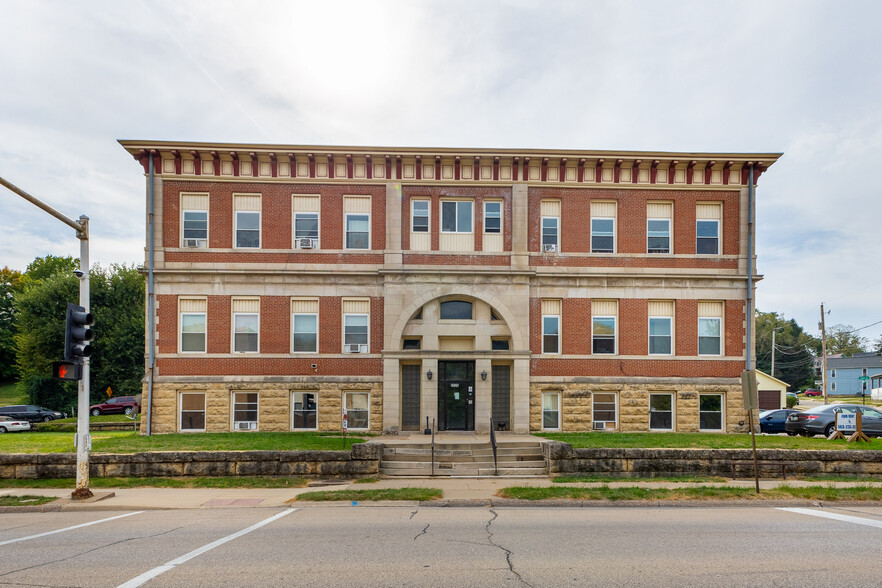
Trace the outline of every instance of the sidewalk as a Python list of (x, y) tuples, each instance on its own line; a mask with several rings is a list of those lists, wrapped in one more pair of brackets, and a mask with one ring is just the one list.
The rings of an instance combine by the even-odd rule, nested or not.
[[(550, 478), (399, 478), (381, 480), (369, 484), (348, 482), (321, 487), (287, 488), (200, 489), (130, 488), (121, 489), (103, 488), (95, 490), (96, 495), (113, 492), (113, 496), (92, 502), (74, 502), (70, 500), (71, 489), (34, 489), (18, 488), (0, 489), (0, 495), (25, 495), (51, 496), (63, 499), (60, 503), (51, 503), (41, 507), (21, 507), (30, 510), (131, 510), (221, 508), (274, 508), (292, 506), (288, 501), (301, 493), (319, 490), (333, 490), (354, 489), (363, 490), (411, 487), (438, 488), (443, 491), (443, 499), (438, 506), (455, 504), (485, 506), (491, 503), (504, 503), (495, 496), (499, 489), (511, 486), (548, 487), (555, 485)], [(632, 481), (625, 479), (618, 482), (565, 484), (569, 486), (588, 487), (608, 486), (613, 487), (672, 488), (703, 486), (722, 486), (754, 488), (754, 479), (729, 480), (721, 482), (687, 483), (672, 482)], [(850, 487), (882, 482), (814, 482), (794, 480), (760, 480), (760, 489), (767, 489), (782, 485), (795, 487), (814, 486)], [(351, 506), (351, 502), (302, 503), (304, 507), (319, 504), (323, 506)], [(362, 502), (359, 506), (399, 505), (404, 503), (374, 503)], [(571, 504), (578, 507), (579, 502), (554, 500), (554, 506)], [(516, 501), (537, 506), (543, 505), (542, 501)], [(608, 503), (617, 506), (626, 506), (625, 501)], [(740, 501), (730, 500), (725, 502), (733, 506)], [(505, 503), (514, 505), (510, 500)]]

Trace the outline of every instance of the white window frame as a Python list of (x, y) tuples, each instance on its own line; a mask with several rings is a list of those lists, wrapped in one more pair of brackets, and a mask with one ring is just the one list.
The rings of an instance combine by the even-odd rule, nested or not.
[[(556, 216), (541, 216), (540, 223), (540, 251), (544, 251), (544, 247), (546, 244), (550, 245), (554, 244), (558, 252), (561, 248), (560, 244), (561, 240), (560, 229), (560, 217)], [(555, 236), (555, 243), (545, 243), (545, 232), (544, 228), (546, 220), (554, 220)]]
[[(617, 317), (613, 315), (599, 315), (591, 317), (591, 355), (618, 355), (618, 324)], [(613, 353), (599, 352), (594, 351), (595, 334), (594, 332), (595, 326), (595, 320), (610, 319), (613, 321)]]
[(831, 392), (835, 392), (836, 390), (836, 382), (831, 382), (831, 386), (830, 390)]
[[(503, 223), (503, 201), (497, 200), (484, 200), (484, 210), (483, 217), (484, 233), (492, 235), (502, 235), (504, 230)], [(499, 226), (498, 230), (488, 230), (487, 223), (488, 218), (498, 218), (499, 222)], [(489, 205), (495, 205), (499, 207), (499, 212), (498, 216), (489, 217), (487, 209)]]
[[(207, 393), (199, 391), (183, 391), (178, 393), (178, 432), (205, 432), (207, 424)], [(184, 411), (183, 406), (183, 395), (201, 395), (203, 399), (202, 407), (203, 423), (203, 427), (200, 429), (187, 429), (183, 428), (183, 416), (184, 412), (201, 412), (199, 411), (190, 410)]]
[[(541, 408), (542, 414), (542, 430), (548, 430), (559, 431), (561, 428), (561, 392), (542, 392), (542, 404)], [(546, 412), (556, 412), (556, 425), (553, 427), (546, 426)], [(557, 411), (554, 411), (546, 408), (546, 398), (556, 398)]]
[[(561, 315), (545, 314), (542, 317), (542, 354), (559, 355), (562, 353), (561, 344), (562, 340), (561, 333)], [(546, 347), (545, 340), (546, 336), (555, 336), (557, 341), (557, 351), (546, 351)], [(546, 332), (546, 319), (555, 319), (557, 323), (557, 335), (547, 334)]]
[[(720, 255), (722, 250), (721, 243), (721, 221), (718, 219), (696, 219), (696, 255)], [(711, 223), (710, 222), (716, 223), (716, 252), (712, 253), (700, 253), (698, 245), (699, 239), (710, 239), (710, 237), (699, 237), (698, 232), (698, 224), (703, 222)]]
[(363, 313), (347, 313), (343, 315), (343, 338), (343, 353), (351, 353), (348, 349), (348, 344), (346, 340), (347, 335), (346, 330), (347, 317), (365, 317), (367, 327), (366, 344), (366, 349), (365, 353), (370, 353), (370, 315)]
[[(722, 317), (703, 317), (699, 316), (697, 324), (697, 341), (698, 345), (697, 350), (699, 356), (703, 356), (718, 357), (723, 355), (723, 340), (724, 336), (723, 327), (723, 321)], [(719, 322), (719, 352), (715, 353), (702, 353), (701, 348), (701, 320), (714, 320)]]
[[(245, 429), (238, 429), (237, 424), (241, 422), (255, 422), (255, 428), (250, 430), (255, 431), (259, 431), (260, 403), (260, 393), (256, 390), (235, 390), (231, 392), (231, 406), (232, 432), (245, 431)], [(257, 399), (255, 408), (256, 418), (254, 421), (236, 421), (236, 411), (238, 403), (236, 399), (238, 394), (254, 394)], [(250, 403), (244, 402), (241, 404), (252, 404)]]
[[(708, 393), (706, 394), (699, 394), (699, 431), (704, 432), (723, 432), (726, 430), (725, 409), (725, 396), (718, 393)], [(720, 397), (720, 428), (716, 429), (709, 429), (701, 428), (701, 415), (703, 411), (701, 411), (701, 398), (705, 396), (715, 396)], [(708, 410), (703, 412), (709, 412)]]
[(185, 237), (186, 225), (186, 220), (185, 220), (187, 213), (204, 213), (205, 215), (206, 228), (205, 237), (195, 239), (198, 241), (204, 241), (204, 245), (199, 245), (198, 248), (208, 248), (210, 230), (209, 215), (209, 210), (185, 209), (181, 211), (181, 232), (180, 230), (181, 238), (181, 247), (184, 248), (187, 240), (194, 239), (191, 237)]
[[(672, 252), (672, 245), (673, 241), (672, 232), (672, 218), (647, 217), (646, 234), (647, 239), (646, 244), (646, 250), (648, 255), (670, 255)], [(650, 235), (649, 224), (652, 221), (665, 221), (668, 225), (667, 232), (668, 246), (666, 251), (651, 251), (649, 244)]]
[[(207, 312), (179, 312), (179, 344), (178, 349), (180, 353), (207, 353)], [(202, 350), (184, 350), (183, 344), (184, 326), (184, 316), (201, 316), (205, 325), (205, 330), (201, 332), (203, 339)]]
[(831, 371), (831, 378), (836, 378), (836, 370), (837, 369), (833, 368), (829, 371)]
[[(234, 249), (250, 249), (248, 250), (259, 249), (262, 247), (262, 211), (242, 210), (234, 210), (234, 240), (233, 245)], [(254, 247), (238, 245), (239, 219), (239, 214), (256, 214), (258, 219), (257, 227), (258, 239), (258, 244)], [(244, 231), (251, 231), (254, 229), (241, 229)]]
[[(313, 249), (319, 249), (321, 241), (321, 212), (313, 212), (301, 211), (299, 212), (294, 212), (292, 223), (293, 238), (294, 240), (295, 248), (299, 249), (299, 245), (298, 240), (308, 238), (316, 240)], [(316, 237), (298, 237), (296, 225), (297, 221), (297, 217), (303, 215), (301, 216), (310, 215), (315, 215), (317, 224), (316, 231)]]
[[(421, 198), (411, 199), (411, 233), (422, 233), (431, 234), (431, 200)], [(415, 214), (416, 203), (425, 203), (427, 208), (425, 216), (419, 215), (420, 218), (426, 218), (426, 226), (425, 230), (417, 230), (414, 222), (418, 215)]]
[[(440, 214), (441, 218), (440, 227), (440, 232), (444, 234), (473, 234), (474, 232), (475, 217), (474, 212), (474, 201), (470, 200), (448, 200), (440, 200)], [(456, 228), (452, 231), (444, 230), (443, 222), (444, 214), (444, 206), (451, 203), (455, 203), (455, 220)], [(461, 204), (467, 205), (469, 207), (470, 217), (470, 225), (467, 230), (461, 230), (462, 227), (459, 226), (459, 208)]]
[[(674, 355), (674, 342), (673, 317), (669, 316), (649, 316), (647, 325), (648, 327), (648, 347), (647, 351), (649, 355), (662, 356), (670, 356)], [(651, 325), (653, 320), (667, 320), (669, 323), (669, 333), (668, 337), (670, 340), (670, 351), (667, 353), (652, 352), (652, 334)]]
[[(676, 423), (675, 401), (675, 397), (673, 393), (665, 392), (650, 392), (649, 397), (649, 431), (674, 431)], [(655, 396), (666, 396), (670, 398), (671, 404), (670, 412), (671, 418), (671, 426), (667, 428), (652, 427), (652, 416), (653, 412), (652, 407), (652, 398)], [(659, 413), (663, 413), (667, 411), (656, 411)]]
[[(232, 353), (259, 353), (260, 347), (260, 313), (246, 312), (233, 312), (232, 323)], [(256, 349), (241, 351), (236, 349), (237, 319), (240, 317), (247, 317), (256, 317), (257, 329), (257, 334)]]
[(353, 410), (349, 407), (350, 401), (350, 397), (357, 394), (367, 396), (367, 427), (351, 427), (352, 419), (348, 417), (348, 430), (361, 430), (366, 431), (370, 429), (371, 405), (370, 396), (370, 392), (362, 391), (346, 391), (344, 394), (344, 406), (347, 410), (347, 414)]
[[(618, 430), (619, 404), (619, 396), (617, 393), (610, 391), (596, 391), (592, 393), (591, 406), (592, 430), (594, 430), (594, 423), (600, 422), (604, 423), (604, 428), (599, 430), (607, 430), (606, 423), (612, 422), (614, 425), (613, 429)], [(612, 395), (614, 399), (614, 411), (615, 421), (610, 421), (606, 420), (602, 421), (597, 421), (596, 416), (597, 412), (596, 408), (597, 398), (598, 394), (603, 395)]]
[[(319, 347), (319, 320), (318, 313), (292, 313), (291, 324), (291, 352), (295, 354), (314, 354), (318, 353)], [(295, 330), (296, 320), (297, 316), (311, 316), (315, 317), (315, 347), (313, 351), (299, 351), (295, 349), (294, 338), (298, 331)], [(300, 331), (305, 333), (307, 331)]]
[[(590, 227), (589, 244), (591, 253), (606, 254), (614, 254), (617, 250), (617, 238), (616, 240), (617, 228), (616, 217), (600, 216), (590, 217)], [(593, 240), (595, 236), (594, 225), (594, 220), (605, 220), (612, 221), (613, 228), (612, 231), (612, 251), (595, 251)], [(611, 235), (605, 234), (600, 234), (596, 236), (608, 237)]]
[[(348, 212), (344, 214), (344, 236), (343, 234), (344, 242), (344, 250), (363, 251), (367, 251), (371, 250), (372, 244), (372, 228), (371, 213), (359, 212)], [(348, 247), (348, 237), (349, 233), (348, 226), (349, 218), (352, 216), (366, 216), (368, 228), (367, 235), (367, 247), (363, 248), (359, 247)]]
[[(319, 403), (319, 396), (318, 391), (312, 390), (313, 391), (296, 390), (291, 392), (291, 420), (290, 422), (291, 430), (296, 431), (317, 431), (319, 423), (319, 411), (318, 407)], [(305, 395), (309, 394), (313, 395), (315, 402), (315, 427), (311, 427), (303, 428), (294, 426), (295, 398), (299, 395)], [(314, 412), (302, 408), (300, 412)]]

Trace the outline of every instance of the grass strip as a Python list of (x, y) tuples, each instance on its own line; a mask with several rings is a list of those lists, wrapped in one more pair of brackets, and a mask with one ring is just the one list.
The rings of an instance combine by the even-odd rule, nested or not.
[(651, 482), (674, 483), (697, 483), (726, 482), (727, 478), (704, 476), (685, 476), (663, 477), (623, 477), (592, 475), (586, 475), (582, 476), (559, 476), (552, 478), (552, 482), (561, 484), (572, 483), (599, 483), (622, 482)]
[[(574, 448), (676, 448), (691, 449), (695, 448), (716, 449), (744, 449), (752, 447), (750, 434), (688, 433), (621, 433), (587, 432), (585, 433), (534, 433), (535, 436), (568, 443)], [(844, 440), (828, 440), (822, 437), (808, 437), (776, 435), (756, 435), (756, 448), (791, 449), (882, 450), (882, 439), (873, 439), (868, 443), (849, 443)]]
[[(93, 488), (133, 488), (144, 487), (167, 488), (298, 488), (307, 486), (308, 480), (301, 478), (261, 476), (230, 476), (228, 477), (146, 477), (141, 478), (131, 477), (90, 477), (89, 485)], [(74, 488), (75, 480), (71, 478), (53, 478), (49, 479), (0, 479), (0, 488)]]
[(366, 484), (375, 483), (379, 481), (379, 478), (364, 477), (366, 478), (362, 478), (354, 480), (353, 479), (353, 483), (360, 484)]
[(758, 496), (751, 487), (705, 486), (669, 489), (633, 487), (610, 487), (586, 488), (557, 486), (549, 488), (521, 487), (506, 487), (497, 492), (498, 497), (526, 500), (565, 499), (582, 500), (601, 500), (616, 501), (639, 500), (665, 501), (688, 500), (766, 500), (795, 499), (833, 501), (846, 500), (882, 500), (882, 486), (863, 486), (840, 488), (830, 486), (794, 487), (785, 485), (774, 488), (762, 490)]
[(23, 496), (0, 496), (0, 507), (5, 506), (33, 506), (45, 504), (56, 500), (56, 497), (49, 496), (21, 495)]
[(295, 501), (419, 501), (435, 500), (442, 498), (442, 490), (433, 488), (388, 488), (386, 489), (354, 490), (350, 489), (334, 491), (317, 491), (302, 493), (295, 497)]

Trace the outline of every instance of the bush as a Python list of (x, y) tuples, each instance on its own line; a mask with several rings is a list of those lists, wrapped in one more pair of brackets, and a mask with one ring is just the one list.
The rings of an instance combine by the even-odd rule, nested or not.
[(787, 408), (792, 408), (796, 406), (798, 401), (798, 398), (794, 396), (787, 396), (786, 400), (786, 404)]

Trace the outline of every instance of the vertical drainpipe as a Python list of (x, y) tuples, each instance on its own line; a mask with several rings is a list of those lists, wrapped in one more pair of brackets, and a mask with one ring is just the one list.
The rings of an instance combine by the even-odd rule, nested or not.
[(154, 164), (154, 154), (152, 149), (149, 153), (148, 194), (148, 282), (147, 286), (148, 302), (147, 316), (148, 342), (148, 402), (146, 435), (151, 436), (152, 416), (152, 404), (153, 380), (155, 365), (155, 321), (154, 302), (155, 298), (154, 285)]
[(746, 369), (751, 370), (753, 365), (752, 358), (753, 354), (752, 327), (754, 321), (753, 302), (753, 250), (754, 228), (754, 164), (751, 162), (749, 170), (748, 207), (747, 271), (748, 272), (747, 281), (747, 309), (746, 332)]

